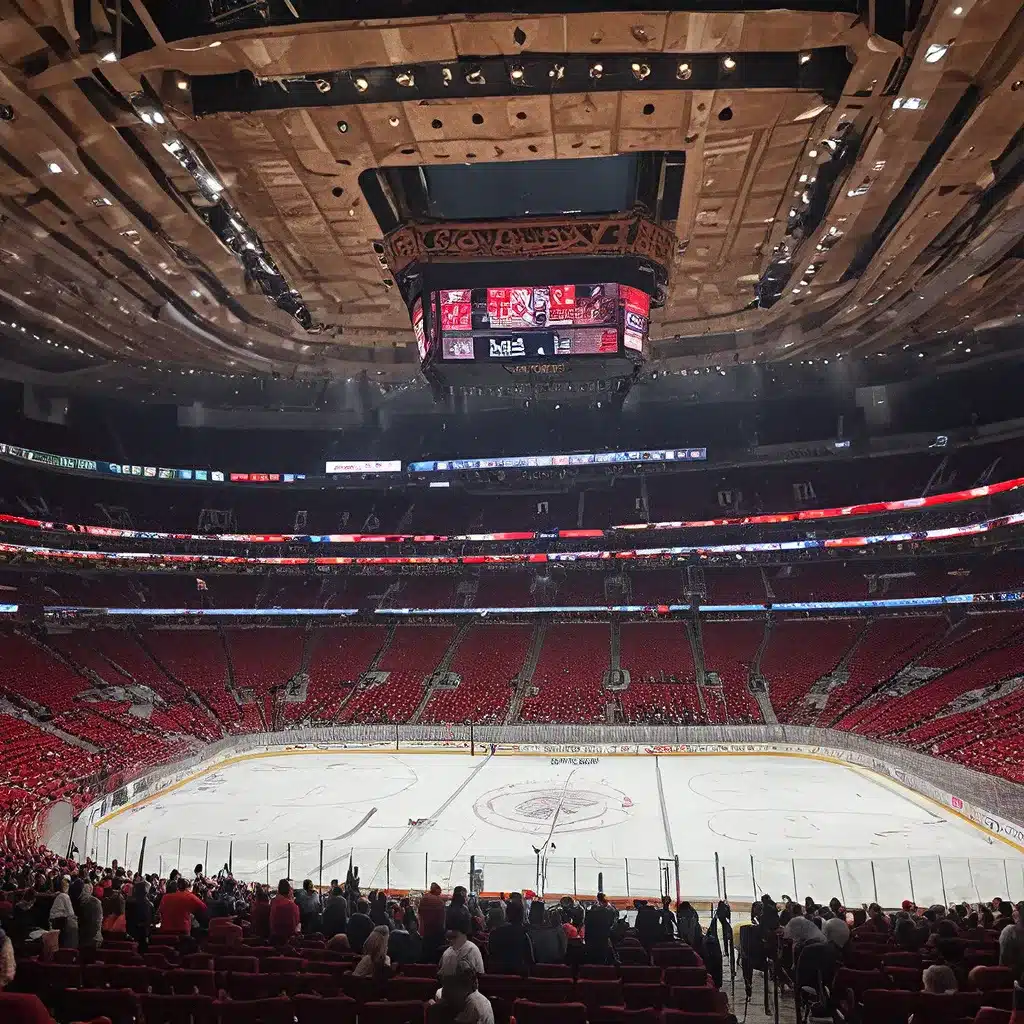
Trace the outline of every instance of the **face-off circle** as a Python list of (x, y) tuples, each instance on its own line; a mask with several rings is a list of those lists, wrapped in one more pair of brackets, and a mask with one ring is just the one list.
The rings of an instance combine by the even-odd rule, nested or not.
[(542, 834), (562, 834), (618, 826), (625, 822), (632, 812), (633, 801), (622, 791), (601, 782), (582, 782), (578, 785), (561, 786), (543, 782), (523, 782), (502, 787), (481, 795), (474, 803), (474, 812), (480, 820), (492, 826), (519, 833)]

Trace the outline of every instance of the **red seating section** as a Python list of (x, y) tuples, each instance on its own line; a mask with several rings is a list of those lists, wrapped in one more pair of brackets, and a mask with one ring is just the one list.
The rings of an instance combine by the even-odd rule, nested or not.
[[(743, 621), (726, 622), (706, 621), (702, 623), (701, 634), (705, 671), (715, 671), (721, 680), (727, 717), (720, 720), (761, 722), (760, 710), (748, 687), (748, 680), (755, 656), (764, 634), (763, 620)], [(705, 687), (705, 700), (709, 696)]]
[(603, 720), (609, 696), (602, 686), (603, 677), (609, 666), (610, 656), (610, 637), (608, 624), (570, 624), (548, 626), (540, 656), (532, 681), (539, 690), (538, 696), (527, 698), (522, 704), (521, 717), (526, 721), (549, 722), (597, 722)]
[(702, 720), (692, 649), (685, 624), (681, 622), (660, 622), (656, 623), (624, 623), (620, 629), (620, 666), (631, 674), (629, 687), (618, 696), (626, 723), (695, 723)]

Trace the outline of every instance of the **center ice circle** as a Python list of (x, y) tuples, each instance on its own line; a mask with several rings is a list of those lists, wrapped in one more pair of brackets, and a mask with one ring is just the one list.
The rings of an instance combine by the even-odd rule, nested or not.
[(474, 812), (480, 820), (492, 826), (519, 833), (544, 834), (562, 834), (617, 826), (629, 819), (633, 801), (622, 791), (603, 783), (587, 783), (565, 786), (541, 782), (524, 782), (501, 787), (481, 795), (474, 803)]

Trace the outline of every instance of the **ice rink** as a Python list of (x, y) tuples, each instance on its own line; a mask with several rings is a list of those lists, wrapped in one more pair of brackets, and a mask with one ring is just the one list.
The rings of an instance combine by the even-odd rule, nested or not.
[(675, 896), (673, 857), (679, 856), (683, 897), (714, 897), (724, 883), (730, 897), (743, 898), (757, 891), (857, 902), (870, 901), (977, 899), (1024, 890), (1024, 856), (966, 821), (880, 776), (844, 765), (806, 758), (760, 755), (654, 756), (578, 758), (504, 755), (472, 758), (458, 753), (361, 753), (338, 751), (266, 754), (222, 767), (108, 817), (86, 840), (100, 858), (124, 856), (134, 865), (146, 836), (145, 870), (189, 869), (201, 861), (211, 871), (230, 858), (236, 875), (273, 882), (289, 872), (294, 879), (344, 877), (351, 853), (364, 884), (419, 889), (435, 879), (445, 885), (468, 883), (471, 856), (487, 890), (537, 888), (550, 892), (595, 892), (599, 873), (605, 890), (618, 896), (656, 895), (665, 887)]

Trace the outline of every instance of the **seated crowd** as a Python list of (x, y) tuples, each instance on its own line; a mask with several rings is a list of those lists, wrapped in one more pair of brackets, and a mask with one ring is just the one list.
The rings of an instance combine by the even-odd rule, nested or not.
[[(416, 1022), (474, 1024), (566, 1020), (574, 1024), (635, 1020), (640, 1024), (726, 1024), (731, 1018), (722, 973), (733, 951), (730, 907), (719, 902), (706, 929), (691, 904), (636, 900), (625, 915), (602, 893), (585, 905), (568, 896), (551, 905), (530, 892), (484, 898), (458, 885), (447, 899), (437, 883), (418, 898), (376, 890), (361, 894), (357, 867), (322, 892), (308, 879), (295, 891), (288, 879), (280, 880), (275, 890), (233, 878), (228, 864), (210, 878), (200, 863), (189, 878), (174, 870), (166, 878), (66, 859), (40, 848), (27, 857), (6, 856), (0, 863), (0, 1019), (4, 1021), (78, 1021), (105, 1015), (112, 1023), (172, 1020), (239, 1022), (343, 1021)], [(848, 910), (835, 898), (826, 906), (764, 897), (751, 908), (751, 923), (740, 926), (737, 948), (749, 1002), (753, 970), (760, 970), (829, 1019), (905, 1023), (963, 1019), (1005, 1024), (1024, 994), (1024, 904), (997, 899), (986, 905), (917, 908), (909, 901), (889, 916), (878, 905)], [(934, 1016), (934, 1003), (958, 1013)]]

